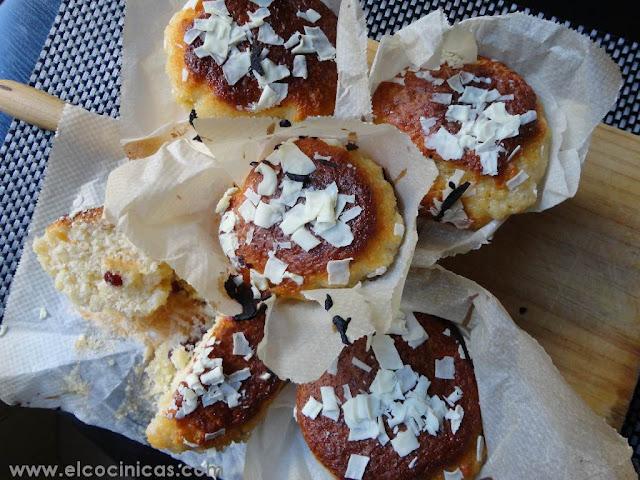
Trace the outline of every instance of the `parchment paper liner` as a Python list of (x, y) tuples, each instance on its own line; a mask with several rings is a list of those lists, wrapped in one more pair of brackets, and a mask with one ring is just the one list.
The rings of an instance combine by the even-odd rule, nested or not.
[[(250, 162), (264, 159), (277, 143), (303, 135), (337, 140), (345, 144), (354, 138), (361, 151), (385, 169), (389, 178), (394, 179), (394, 186), (405, 225), (404, 240), (393, 264), (384, 275), (364, 282), (353, 288), (310, 291), (304, 294), (319, 303), (278, 302), (268, 313), (264, 339), (258, 351), (260, 358), (280, 377), (300, 382), (314, 380), (325, 371), (343, 347), (338, 332), (334, 331), (331, 321), (334, 315), (353, 318), (347, 334), (354, 339), (374, 330), (385, 331), (399, 308), (401, 293), (417, 239), (416, 218), (420, 201), (437, 174), (433, 161), (424, 158), (408, 137), (389, 125), (372, 125), (353, 120), (314, 118), (285, 129), (279, 126), (277, 120), (266, 118), (254, 119), (205, 119), (196, 121), (195, 127), (214, 157), (203, 153), (197, 143), (184, 139), (168, 144), (152, 157), (124, 164), (110, 174), (105, 197), (105, 216), (137, 246), (154, 258), (165, 261), (202, 296), (224, 314), (234, 314), (240, 311), (238, 304), (226, 295), (221, 283), (226, 279), (229, 263), (217, 240), (219, 216), (212, 213), (217, 202), (232, 184), (241, 185), (251, 168)], [(330, 315), (323, 307), (327, 293), (335, 300)]]
[[(41, 235), (46, 227), (58, 217), (102, 204), (108, 172), (124, 162), (119, 139), (118, 121), (108, 117), (95, 115), (77, 107), (67, 106), (64, 110), (48, 162), (43, 186), (39, 196), (21, 258), (13, 280), (3, 322), (8, 329), (0, 341), (0, 398), (6, 403), (38, 408), (60, 408), (75, 415), (81, 421), (117, 432), (141, 443), (146, 444), (145, 428), (156, 411), (156, 399), (151, 396), (145, 371), (147, 363), (154, 353), (147, 345), (163, 340), (139, 336), (128, 338), (114, 335), (98, 324), (81, 318), (65, 296), (55, 289), (53, 280), (41, 268), (31, 247), (35, 235)], [(225, 480), (241, 480), (246, 444), (234, 444), (221, 452), (187, 452), (175, 457), (195, 467), (206, 461), (211, 465), (222, 467)], [(46, 308), (47, 318), (39, 319), (40, 308)]]

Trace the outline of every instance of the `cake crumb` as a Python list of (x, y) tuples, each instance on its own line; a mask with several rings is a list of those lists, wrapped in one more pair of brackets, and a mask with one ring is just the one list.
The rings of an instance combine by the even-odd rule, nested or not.
[(79, 363), (69, 372), (69, 374), (63, 377), (63, 380), (65, 389), (65, 393), (73, 394), (74, 395), (87, 396), (89, 392), (89, 386), (87, 382), (81, 377), (79, 370)]

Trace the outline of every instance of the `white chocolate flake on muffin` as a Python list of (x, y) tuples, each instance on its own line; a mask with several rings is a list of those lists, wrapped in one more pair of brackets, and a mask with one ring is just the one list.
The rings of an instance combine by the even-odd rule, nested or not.
[[(336, 49), (320, 26), (301, 25), (304, 31), (296, 31), (287, 39), (280, 36), (270, 22), (271, 12), (268, 7), (256, 2), (259, 7), (256, 11), (247, 11), (248, 21), (240, 23), (232, 16), (223, 0), (201, 2), (206, 18), (194, 18), (192, 27), (184, 33), (180, 50), (193, 45), (197, 41), (201, 44), (194, 49), (195, 56), (200, 59), (211, 58), (222, 70), (224, 79), (229, 86), (234, 86), (246, 76), (253, 76), (258, 83), (261, 94), (258, 101), (246, 106), (237, 105), (237, 109), (258, 112), (278, 106), (289, 96), (289, 86), (285, 79), (292, 77), (307, 79), (308, 73), (306, 55), (317, 55), (319, 61), (335, 61)], [(283, 47), (295, 56), (291, 64), (278, 64), (269, 58), (269, 47)], [(314, 25), (323, 16), (315, 10), (310, 8), (304, 11), (297, 11), (295, 16)], [(181, 73), (182, 84), (188, 82), (190, 78), (188, 68), (182, 68)], [(182, 18), (186, 13), (180, 11), (175, 18)], [(169, 44), (170, 49), (176, 48)], [(271, 2), (260, 2), (266, 4)]]
[[(235, 202), (236, 208), (232, 208), (231, 203), (228, 199), (229, 193), (241, 195), (237, 188), (229, 189), (220, 202), (217, 211), (222, 213), (219, 229), (220, 245), (236, 271), (241, 272), (247, 268), (238, 252), (242, 244), (249, 245), (253, 240), (255, 228), (251, 226), (243, 241), (238, 235), (236, 226), (250, 224), (258, 228), (267, 229), (277, 226), (277, 231), (283, 235), (284, 241), (272, 241), (263, 270), (259, 272), (254, 265), (250, 267), (247, 276), (256, 300), (262, 299), (262, 293), (291, 279), (299, 288), (305, 283), (306, 277), (295, 273), (296, 264), (290, 265), (282, 259), (281, 252), (298, 246), (306, 255), (323, 244), (330, 245), (340, 256), (340, 250), (351, 245), (355, 239), (350, 223), (362, 215), (366, 205), (358, 205), (356, 195), (340, 191), (335, 180), (323, 187), (315, 187), (306, 183), (317, 169), (315, 162), (331, 165), (335, 158), (317, 153), (309, 157), (296, 144), (296, 139), (281, 144), (262, 162), (256, 164), (253, 171), (261, 176), (257, 184), (243, 187), (241, 199)], [(394, 204), (393, 227), (380, 242), (388, 243), (389, 251), (374, 265), (358, 266), (358, 255), (334, 259), (330, 257), (323, 260), (323, 272), (314, 272), (316, 276), (322, 273), (321, 286), (338, 287), (351, 285), (355, 281), (350, 268), (353, 264), (357, 265), (358, 279), (378, 277), (386, 272), (404, 235), (404, 225), (393, 198), (385, 200)], [(379, 177), (367, 177), (367, 181), (381, 181), (392, 192), (382, 174), (378, 173)], [(346, 149), (340, 146), (342, 152), (348, 154), (350, 149), (358, 149), (355, 144), (349, 143)], [(367, 160), (367, 169), (380, 170), (378, 166)], [(350, 171), (356, 168), (351, 163), (345, 167)], [(370, 221), (377, 225), (378, 220), (374, 215)], [(238, 285), (243, 277), (237, 276)], [(322, 145), (329, 146), (322, 139)]]

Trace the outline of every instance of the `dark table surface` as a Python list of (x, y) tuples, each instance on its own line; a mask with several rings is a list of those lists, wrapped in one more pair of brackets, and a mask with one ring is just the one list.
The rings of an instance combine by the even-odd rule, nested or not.
[[(138, 461), (144, 464), (176, 464), (170, 457), (111, 432), (82, 424), (71, 415), (55, 411), (9, 407), (0, 402), (0, 478), (5, 478), (8, 464), (71, 464), (79, 461), (89, 464), (114, 465), (122, 462), (134, 464)], [(0, 78), (28, 83), (59, 7), (61, 0), (0, 0)], [(524, 0), (517, 3), (538, 12), (593, 29), (624, 37), (632, 41), (638, 41), (639, 33), (636, 16), (631, 13), (636, 2), (609, 0), (604, 9), (602, 2), (592, 6), (587, 2), (531, 1)], [(636, 403), (632, 408), (623, 432), (638, 450), (640, 432), (637, 419), (640, 408), (640, 395), (636, 394)], [(0, 139), (4, 138), (11, 124), (11, 119), (0, 113)], [(378, 2), (369, 0), (366, 5), (370, 8)], [(419, 2), (428, 5), (439, 2)], [(498, 4), (510, 4), (499, 0)], [(396, 3), (392, 0), (385, 3)]]

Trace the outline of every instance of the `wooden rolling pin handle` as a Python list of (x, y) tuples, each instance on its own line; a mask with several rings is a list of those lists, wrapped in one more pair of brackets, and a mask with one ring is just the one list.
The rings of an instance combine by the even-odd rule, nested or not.
[(32, 87), (10, 80), (0, 80), (0, 110), (8, 115), (47, 130), (55, 131), (62, 114), (65, 103), (56, 97)]

